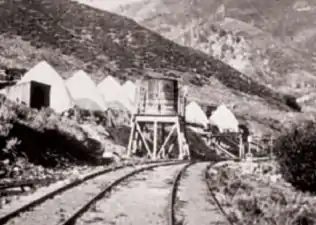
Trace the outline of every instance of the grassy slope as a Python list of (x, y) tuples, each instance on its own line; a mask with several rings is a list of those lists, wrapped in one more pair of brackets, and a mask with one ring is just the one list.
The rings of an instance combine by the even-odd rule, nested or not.
[[(243, 75), (220, 61), (192, 49), (180, 46), (140, 26), (133, 21), (111, 13), (94, 9), (89, 7), (65, 0), (51, 1), (45, 0), (33, 2), (25, 0), (0, 2), (0, 20), (4, 21), (0, 26), (0, 49), (5, 50), (0, 53), (0, 63), (4, 66), (11, 65), (28, 68), (44, 58), (65, 75), (74, 69), (84, 69), (92, 74), (95, 81), (99, 81), (109, 73), (121, 78), (126, 77), (134, 78), (143, 74), (145, 68), (181, 75), (187, 83), (195, 83), (199, 85), (191, 85), (194, 98), (202, 99), (206, 102), (212, 102), (229, 101), (239, 105), (239, 112), (247, 112), (250, 117), (255, 115), (248, 110), (255, 105), (259, 108), (281, 115), (279, 110), (288, 108), (280, 100), (280, 95), (264, 86)], [(264, 126), (269, 128), (269, 123)], [(221, 85), (214, 85), (214, 82)]]
[[(244, 0), (233, 1), (229, 0), (222, 1), (216, 0), (209, 1), (203, 0), (196, 1), (186, 0), (177, 1), (171, 0), (157, 0), (153, 1), (146, 1), (135, 3), (116, 11), (135, 19), (143, 25), (160, 33), (178, 43), (195, 48), (218, 58), (260, 82), (271, 85), (279, 91), (294, 94), (299, 97), (311, 91), (315, 91), (316, 81), (312, 74), (316, 73), (316, 64), (312, 59), (312, 54), (315, 49), (312, 43), (315, 38), (313, 30), (315, 18), (315, 14), (313, 10), (306, 12), (298, 12), (293, 10), (294, 0), (266, 1), (265, 2)], [(231, 36), (234, 40), (242, 38), (242, 42), (230, 41)], [(297, 41), (299, 37), (309, 35), (307, 39), (301, 39)], [(222, 2), (225, 6), (225, 10), (220, 12)], [(222, 30), (229, 31), (224, 36)], [(222, 48), (229, 48), (224, 53)], [(303, 52), (302, 49), (311, 51)], [(300, 80), (296, 79), (299, 74)]]

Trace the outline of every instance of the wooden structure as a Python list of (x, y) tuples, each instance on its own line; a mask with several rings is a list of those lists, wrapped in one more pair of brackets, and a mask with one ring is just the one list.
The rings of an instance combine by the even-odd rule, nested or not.
[(18, 103), (22, 103), (32, 108), (40, 109), (43, 107), (49, 107), (50, 103), (50, 92), (51, 87), (52, 86), (41, 83), (34, 81), (28, 81), (30, 82), (26, 82), (7, 87), (3, 90), (7, 98)]
[[(190, 158), (189, 148), (186, 140), (185, 127), (185, 116), (186, 94), (183, 89), (180, 88), (179, 80), (162, 77), (147, 76), (137, 82), (136, 99), (136, 112), (132, 115), (131, 126), (131, 131), (128, 146), (128, 155), (144, 150), (151, 159), (164, 158), (169, 157), (170, 155), (177, 156), (180, 160), (186, 157)], [(176, 135), (176, 141), (171, 141)], [(151, 138), (146, 137), (148, 133)], [(170, 128), (167, 133), (167, 128)]]

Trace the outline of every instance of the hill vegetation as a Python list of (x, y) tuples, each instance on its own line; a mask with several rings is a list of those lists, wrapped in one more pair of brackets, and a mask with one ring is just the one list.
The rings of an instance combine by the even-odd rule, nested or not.
[(63, 166), (67, 163), (96, 163), (101, 156), (104, 150), (100, 142), (90, 137), (88, 133), (83, 130), (76, 122), (60, 116), (49, 109), (39, 111), (31, 109), (23, 105), (18, 105), (8, 100), (2, 95), (0, 95), (1, 99), (0, 106), (0, 122), (1, 126), (0, 133), (0, 160), (10, 158), (14, 161), (17, 157), (25, 156), (31, 162), (35, 164), (45, 165), (49, 167)]
[[(210, 103), (219, 103), (226, 99), (241, 106), (243, 112), (249, 112), (250, 103), (249, 99), (260, 107), (277, 112), (291, 110), (284, 96), (246, 76), (222, 62), (199, 51), (176, 44), (124, 17), (66, 0), (51, 1), (45, 0), (37, 1), (15, 0), (0, 2), (0, 18), (3, 22), (0, 26), (0, 67), (13, 67), (26, 70), (41, 60), (46, 60), (66, 77), (74, 70), (82, 69), (92, 74), (94, 81), (98, 82), (107, 75), (110, 74), (122, 79), (131, 78), (132, 80), (144, 74), (149, 69), (171, 75), (181, 75), (186, 84), (190, 84), (192, 91), (192, 99), (198, 98)], [(295, 111), (300, 107), (295, 106)]]
[[(316, 64), (313, 58), (314, 47), (312, 43), (316, 36), (314, 31), (315, 11), (315, 3), (311, 1), (300, 2), (293, 0), (268, 1), (264, 2), (243, 0), (232, 1), (228, 0), (223, 1), (213, 0), (209, 1), (203, 0), (196, 1), (184, 0), (178, 1), (168, 0), (157, 0), (153, 1), (143, 1), (126, 6), (116, 10), (116, 12), (130, 17), (147, 27), (180, 44), (200, 50), (226, 63), (259, 82), (268, 85), (279, 91), (300, 96), (316, 89), (316, 80), (313, 75), (316, 71)], [(300, 43), (294, 40), (299, 36), (306, 38), (300, 38)]]

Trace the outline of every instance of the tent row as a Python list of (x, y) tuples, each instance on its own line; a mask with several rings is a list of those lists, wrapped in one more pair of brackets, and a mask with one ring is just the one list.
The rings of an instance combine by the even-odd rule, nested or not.
[(194, 101), (191, 101), (186, 107), (185, 112), (185, 116), (186, 122), (193, 124), (202, 126), (206, 128), (208, 125), (212, 125), (217, 127), (218, 128), (220, 132), (229, 131), (234, 132), (238, 132), (239, 123), (237, 119), (233, 113), (226, 105), (222, 104), (215, 109), (209, 117), (209, 119), (199, 104)]
[[(36, 65), (26, 73), (18, 83), (17, 85), (23, 86), (25, 84), (32, 82), (37, 82), (37, 86), (41, 84), (48, 86), (50, 90), (47, 98), (49, 103), (47, 105), (58, 113), (60, 113), (74, 107), (75, 105), (82, 109), (104, 111), (107, 109), (111, 102), (117, 102), (130, 112), (135, 112), (136, 85), (130, 81), (125, 82), (122, 86), (113, 76), (108, 76), (97, 85), (92, 80), (88, 74), (81, 70), (76, 72), (69, 79), (65, 80), (54, 70), (55, 69), (44, 60)], [(220, 105), (212, 114), (208, 119), (206, 115), (200, 106), (195, 102), (192, 102), (186, 106), (185, 114), (186, 120), (189, 123), (201, 125), (206, 127), (210, 124), (216, 125), (221, 132), (225, 130), (238, 131), (238, 121), (232, 112), (224, 105)], [(35, 96), (35, 101), (40, 101), (45, 92), (45, 91), (38, 92), (32, 92)], [(26, 96), (24, 92), (26, 91), (21, 91), (20, 96)], [(14, 92), (19, 89), (24, 89), (23, 88), (14, 89)], [(6, 95), (5, 91), (0, 91)], [(27, 91), (31, 93), (31, 90)]]
[[(108, 108), (107, 105), (111, 102), (117, 102), (125, 107), (128, 111), (133, 111), (134, 101), (133, 103), (136, 88), (135, 84), (129, 81), (122, 85), (111, 76), (106, 77), (100, 84), (96, 85), (92, 80), (88, 74), (81, 70), (74, 73), (69, 79), (65, 80), (61, 77), (55, 69), (45, 61), (42, 61), (29, 70), (16, 85), (22, 85), (31, 82), (36, 82), (48, 85), (50, 86), (49, 101), (49, 107), (53, 109), (58, 113), (60, 113), (74, 107), (75, 105), (81, 108), (89, 110), (99, 110), (104, 111)], [(6, 90), (2, 90), (2, 94), (6, 94)]]

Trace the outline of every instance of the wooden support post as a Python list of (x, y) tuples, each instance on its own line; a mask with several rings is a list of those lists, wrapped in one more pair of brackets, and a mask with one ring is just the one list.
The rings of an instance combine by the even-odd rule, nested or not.
[(177, 130), (178, 143), (179, 153), (179, 157), (178, 157), (180, 160), (183, 159), (183, 147), (182, 143), (181, 130), (179, 121), (176, 122)]
[(251, 154), (252, 156), (252, 140), (251, 136), (249, 136), (247, 137), (248, 147), (248, 154)]
[(240, 159), (244, 159), (244, 147), (242, 142), (242, 138), (240, 134), (239, 136), (239, 157)]
[(135, 132), (134, 139), (133, 147), (132, 152), (133, 154), (136, 153), (137, 149), (141, 149), (141, 145), (138, 143), (141, 143), (140, 139), (139, 141), (139, 136), (138, 132)]
[(161, 147), (158, 154), (159, 156), (162, 152), (162, 154), (165, 154), (165, 147), (169, 140), (172, 136), (172, 133), (173, 135), (175, 128), (176, 130), (176, 123), (172, 128), (164, 142)]
[(148, 145), (145, 138), (142, 133), (142, 132), (138, 123), (136, 121), (135, 125), (136, 123), (136, 128), (142, 141), (144, 145), (146, 150), (147, 150), (148, 155), (152, 158), (152, 154)]
[(131, 131), (129, 139), (128, 147), (127, 152), (127, 156), (130, 157), (131, 155), (132, 146), (134, 138), (135, 128), (135, 123), (136, 122), (132, 121), (131, 126)]
[(154, 121), (154, 126), (153, 130), (154, 128), (153, 145), (153, 153), (152, 155), (154, 160), (156, 160), (157, 156), (157, 139), (158, 131), (157, 133), (158, 129), (158, 122), (156, 121)]

